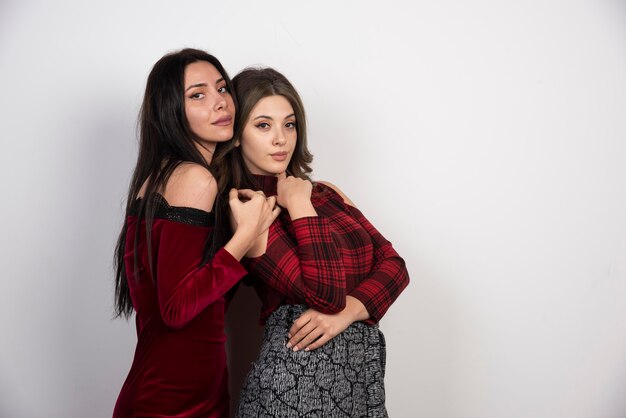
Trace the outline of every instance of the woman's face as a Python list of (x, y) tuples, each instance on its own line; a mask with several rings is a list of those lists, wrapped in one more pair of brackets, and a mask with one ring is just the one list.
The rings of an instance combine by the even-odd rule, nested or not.
[(278, 95), (264, 97), (254, 106), (245, 124), (240, 144), (243, 158), (247, 167), (252, 174), (269, 175), (275, 175), (285, 172), (290, 161), (296, 145), (297, 137), (297, 131), (296, 118), (292, 106), (285, 97)]
[(233, 124), (235, 113), (235, 108), (233, 100), (222, 75), (213, 65), (205, 61), (197, 61), (186, 66), (184, 76), (184, 93), (185, 113), (190, 128), (200, 139), (209, 143), (225, 142), (231, 139), (233, 135)]

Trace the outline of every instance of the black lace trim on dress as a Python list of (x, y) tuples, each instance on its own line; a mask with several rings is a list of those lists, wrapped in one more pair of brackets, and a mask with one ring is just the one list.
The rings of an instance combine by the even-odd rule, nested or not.
[[(156, 207), (154, 217), (156, 219), (164, 219), (170, 221), (187, 224), (194, 226), (208, 227), (212, 225), (214, 221), (214, 216), (213, 212), (207, 212), (200, 209), (187, 207), (171, 206), (161, 194), (155, 192), (155, 201)], [(130, 215), (137, 216), (138, 214), (139, 204), (142, 198), (135, 199)]]

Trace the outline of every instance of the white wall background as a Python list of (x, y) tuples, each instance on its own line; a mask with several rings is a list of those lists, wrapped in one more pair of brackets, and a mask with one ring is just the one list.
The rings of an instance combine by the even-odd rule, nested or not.
[(219, 57), (232, 76), (248, 64), (268, 64), (284, 72), (299, 89), (307, 106), (316, 178), (329, 180), (343, 188), (405, 257), (413, 281), (381, 324), (388, 340), (387, 406), (392, 417), (464, 418), (623, 418), (626, 414), (626, 48), (626, 4), (618, 0), (325, 1), (69, 1), (3, 0), (0, 4), (0, 168), (1, 172), (0, 417), (109, 417), (131, 361), (135, 343), (134, 324), (112, 319), (112, 251), (121, 224), (123, 200), (136, 154), (135, 121), (147, 75), (153, 63), (166, 52), (188, 45), (207, 49)]

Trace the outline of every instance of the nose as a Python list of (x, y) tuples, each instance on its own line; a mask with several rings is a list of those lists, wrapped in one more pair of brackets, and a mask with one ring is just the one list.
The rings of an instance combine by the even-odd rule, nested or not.
[(214, 110), (216, 111), (225, 109), (227, 106), (227, 104), (225, 96), (218, 94), (217, 95), (214, 105)]
[(280, 146), (285, 144), (286, 142), (286, 137), (283, 132), (279, 129), (274, 137), (273, 144), (274, 145)]

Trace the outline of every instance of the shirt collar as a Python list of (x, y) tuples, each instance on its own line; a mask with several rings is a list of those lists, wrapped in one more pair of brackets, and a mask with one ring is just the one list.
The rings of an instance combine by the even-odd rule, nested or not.
[(252, 174), (261, 189), (266, 196), (273, 196), (277, 195), (277, 182), (278, 178), (276, 176), (266, 175), (260, 175)]

